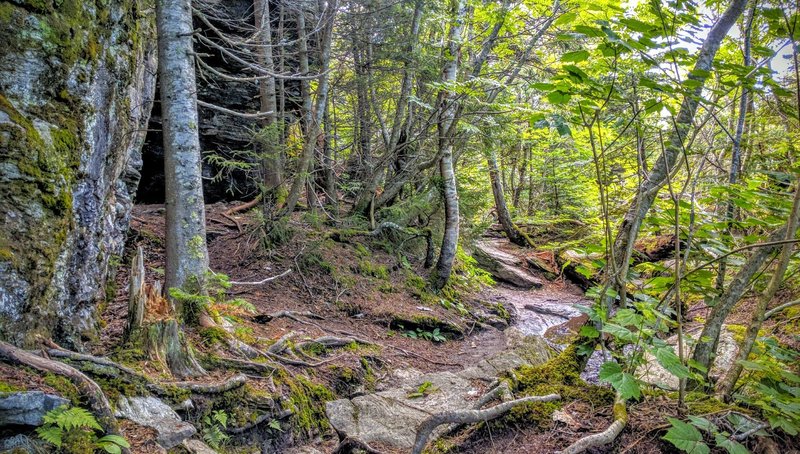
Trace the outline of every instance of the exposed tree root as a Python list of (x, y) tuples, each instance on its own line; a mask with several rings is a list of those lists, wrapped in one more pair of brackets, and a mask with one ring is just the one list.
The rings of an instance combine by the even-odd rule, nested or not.
[(203, 394), (216, 394), (223, 393), (242, 386), (247, 382), (247, 377), (242, 374), (238, 374), (224, 381), (217, 383), (182, 382), (174, 382), (162, 383), (165, 385), (172, 386), (191, 391), (191, 392)]
[(230, 216), (239, 212), (245, 211), (250, 209), (256, 206), (261, 200), (262, 196), (263, 195), (259, 194), (252, 200), (236, 206), (232, 207), (223, 213)]
[(473, 409), (478, 410), (490, 402), (498, 398), (502, 401), (508, 401), (512, 396), (510, 388), (507, 381), (504, 380), (492, 388), (479, 399), (473, 407)]
[(12, 364), (28, 366), (44, 372), (48, 372), (68, 378), (86, 399), (89, 407), (96, 416), (98, 422), (106, 433), (120, 435), (119, 428), (108, 400), (99, 385), (81, 372), (73, 367), (63, 363), (39, 356), (16, 347), (0, 340), (0, 359)]
[(233, 285), (262, 285), (268, 282), (278, 279), (287, 275), (291, 273), (293, 269), (289, 268), (281, 274), (265, 278), (259, 281), (230, 281), (229, 283)]
[(562, 399), (557, 393), (543, 396), (530, 396), (502, 403), (497, 405), (483, 410), (477, 409), (449, 411), (433, 415), (421, 423), (418, 429), (414, 446), (412, 450), (412, 454), (420, 454), (423, 450), (432, 432), (439, 426), (443, 424), (470, 424), (487, 421), (502, 416), (516, 406), (522, 404), (530, 402), (545, 402)]
[(615, 418), (612, 424), (604, 431), (599, 433), (586, 436), (576, 441), (560, 453), (562, 454), (577, 454), (582, 453), (592, 448), (596, 448), (613, 442), (627, 424), (628, 418), (627, 410), (625, 401), (617, 394), (614, 404), (613, 416)]
[(269, 375), (280, 369), (275, 365), (264, 363), (228, 358), (215, 358), (213, 361), (213, 366), (228, 369), (255, 372), (264, 375)]

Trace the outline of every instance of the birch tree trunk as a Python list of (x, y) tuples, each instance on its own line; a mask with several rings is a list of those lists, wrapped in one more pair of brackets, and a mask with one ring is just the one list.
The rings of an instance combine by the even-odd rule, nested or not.
[[(195, 291), (202, 290), (205, 274), (208, 268), (208, 256), (205, 229), (205, 217), (201, 173), (201, 153), (199, 144), (196, 90), (192, 40), (193, 26), (190, 0), (157, 0), (156, 13), (158, 35), (159, 69), (165, 160), (166, 198), (166, 255), (165, 284), (167, 289), (180, 288)], [(180, 301), (176, 301), (176, 310), (181, 313)]]
[(654, 165), (625, 214), (614, 243), (615, 279), (618, 287), (625, 285), (626, 278), (634, 245), (642, 222), (652, 206), (660, 189), (666, 184), (668, 177), (667, 172), (677, 170), (680, 163), (679, 157), (683, 151), (684, 140), (690, 132), (703, 88), (717, 52), (723, 39), (742, 13), (748, 0), (733, 0), (725, 12), (711, 29), (700, 50), (695, 66), (688, 79), (696, 81), (698, 86), (689, 94), (684, 97), (667, 145), (661, 156), (654, 160)]
[[(440, 254), (432, 278), (433, 289), (440, 289), (444, 287), (449, 279), (456, 253), (459, 233), (459, 208), (453, 157), (453, 137), (457, 122), (456, 113), (458, 108), (454, 94), (450, 89), (444, 88), (440, 93), (438, 130), (439, 136), (438, 144), (441, 157), (439, 162), (440, 174), (443, 181), (443, 194), (445, 209), (445, 225)], [(448, 46), (442, 80), (444, 84), (451, 84), (456, 81), (461, 54), (461, 45), (466, 13), (466, 0), (457, 0), (455, 7), (455, 17), (450, 29)]]

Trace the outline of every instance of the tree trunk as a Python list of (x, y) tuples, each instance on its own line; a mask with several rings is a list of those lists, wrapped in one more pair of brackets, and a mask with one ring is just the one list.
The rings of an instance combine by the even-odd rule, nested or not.
[[(192, 291), (200, 291), (203, 287), (205, 274), (208, 268), (208, 255), (206, 243), (204, 203), (201, 174), (201, 157), (198, 134), (198, 122), (192, 40), (193, 26), (190, 0), (156, 0), (156, 13), (158, 36), (159, 70), (165, 160), (166, 250), (166, 263), (165, 272), (166, 288), (180, 288)], [(180, 301), (176, 301), (178, 314), (181, 313)]]
[[(442, 179), (445, 210), (445, 225), (440, 254), (434, 272), (432, 282), (434, 289), (441, 289), (448, 283), (457, 249), (459, 230), (459, 208), (453, 157), (453, 137), (457, 124), (456, 112), (458, 108), (453, 92), (446, 88), (440, 92), (438, 131), (439, 135), (438, 143), (441, 159), (439, 163), (440, 175)], [(456, 81), (461, 53), (461, 44), (466, 12), (466, 0), (457, 0), (455, 7), (455, 16), (450, 28), (447, 61), (444, 68), (442, 80), (445, 85)]]
[[(287, 215), (293, 212), (313, 165), (315, 151), (327, 101), (329, 86), (328, 67), (329, 69), (333, 25), (337, 4), (336, 0), (328, 4), (321, 0), (318, 5), (321, 25), (319, 32), (320, 63), (316, 102), (312, 105), (309, 80), (302, 80), (304, 118), (306, 123), (306, 134), (303, 151), (297, 168), (297, 172), (287, 199), (286, 205), (282, 214)], [(306, 75), (309, 71), (309, 55), (304, 12), (299, 9), (297, 17), (298, 39), (300, 54), (300, 73)]]
[(490, 180), (497, 213), (498, 219), (504, 231), (511, 242), (520, 246), (525, 247), (532, 246), (529, 241), (528, 237), (514, 224), (507, 206), (502, 182), (499, 176), (496, 154), (493, 148), (490, 145), (487, 150), (487, 161), (489, 169)]
[(677, 169), (680, 162), (678, 158), (683, 153), (684, 140), (690, 131), (707, 76), (712, 67), (713, 61), (722, 41), (743, 11), (748, 0), (733, 0), (728, 8), (708, 34), (699, 52), (697, 61), (688, 78), (699, 83), (692, 93), (684, 97), (667, 145), (661, 156), (654, 161), (654, 165), (625, 214), (614, 243), (614, 254), (616, 274), (615, 278), (617, 287), (625, 285), (633, 249), (641, 224), (655, 201), (658, 191), (667, 183), (667, 173)]
[[(741, 89), (739, 104), (739, 109), (735, 132), (732, 145), (731, 163), (728, 178), (728, 182), (731, 186), (737, 183), (741, 167), (742, 141), (748, 108), (749, 91), (744, 84)], [(745, 18), (743, 45), (743, 67), (749, 67), (751, 63), (751, 41), (752, 27), (756, 6), (754, 3)], [(727, 224), (727, 230), (730, 232), (732, 222), (736, 216), (736, 210), (732, 198), (728, 196), (725, 213), (725, 220)], [(724, 284), (727, 267), (727, 260), (723, 259), (720, 263), (716, 284), (717, 290), (721, 293), (724, 288)]]
[[(749, 285), (751, 280), (767, 261), (772, 254), (779, 250), (781, 244), (772, 244), (756, 249), (726, 287), (725, 291), (713, 307), (706, 321), (693, 354), (693, 360), (708, 370), (713, 361), (713, 357), (717, 347), (722, 326), (730, 312), (739, 301)], [(768, 243), (779, 242), (787, 237), (787, 225), (771, 233), (768, 239)]]
[[(282, 182), (282, 164), (280, 148), (280, 126), (277, 122), (278, 105), (277, 101), (276, 82), (274, 77), (268, 76), (259, 81), (260, 112), (271, 112), (264, 117), (260, 123), (262, 130), (259, 141), (256, 146), (258, 153), (261, 157), (261, 169), (263, 186), (262, 191), (262, 209), (265, 221), (269, 223), (274, 217), (279, 196), (278, 192)], [(256, 51), (259, 65), (264, 68), (266, 72), (275, 73), (275, 68), (273, 55), (269, 0), (254, 0), (254, 19), (259, 46)]]

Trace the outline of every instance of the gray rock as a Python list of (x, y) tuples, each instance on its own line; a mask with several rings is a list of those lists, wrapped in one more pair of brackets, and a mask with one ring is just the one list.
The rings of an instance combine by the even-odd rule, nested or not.
[(520, 258), (501, 250), (498, 246), (498, 240), (490, 241), (480, 241), (476, 244), (472, 255), (481, 267), (487, 270), (496, 279), (524, 289), (537, 288), (542, 287), (542, 281), (527, 270), (524, 259)]
[(76, 1), (69, 20), (79, 24), (70, 39), (55, 39), (49, 31), (64, 23), (63, 11), (52, 8), (28, 8), (20, 2), (4, 3), (3, 50), (0, 54), (0, 91), (3, 97), (0, 120), (0, 147), (3, 151), (0, 182), (0, 337), (19, 345), (34, 344), (33, 333), (52, 338), (68, 346), (79, 349), (83, 339), (99, 335), (95, 315), (97, 303), (105, 299), (106, 284), (123, 249), (141, 159), (140, 154), (155, 88), (155, 27), (153, 14), (130, 14), (130, 3), (120, 0), (109, 0), (101, 5)]
[(191, 454), (217, 454), (217, 451), (213, 449), (203, 442), (199, 440), (193, 439), (188, 439), (183, 441), (183, 447)]
[[(709, 376), (713, 379), (717, 379), (723, 375), (733, 364), (738, 354), (739, 347), (734, 337), (734, 333), (725, 326), (721, 332), (717, 347), (715, 359), (709, 372)], [(646, 383), (666, 389), (674, 390), (678, 389), (679, 381), (677, 377), (673, 375), (660, 365), (654, 356), (647, 352), (644, 356), (644, 364), (639, 371), (639, 378)], [(672, 346), (677, 346), (677, 336), (673, 336), (665, 341)], [(693, 333), (686, 333), (687, 338), (699, 336), (699, 330)], [(687, 355), (691, 355), (692, 351), (688, 346), (685, 350)]]
[(48, 412), (63, 405), (68, 404), (69, 400), (56, 395), (52, 395), (39, 391), (27, 391), (23, 392), (0, 393), (0, 426), (7, 425), (14, 425), (37, 426), (41, 425), (43, 416)]
[(194, 436), (197, 432), (194, 426), (182, 420), (169, 406), (159, 399), (151, 396), (143, 397), (126, 397), (122, 396), (118, 402), (115, 416), (128, 419), (142, 426), (153, 428), (158, 432), (157, 442), (166, 449), (175, 447), (188, 438)]
[[(470, 408), (480, 396), (485, 385), (495, 379), (497, 375), (524, 364), (538, 364), (548, 360), (551, 351), (542, 338), (534, 337), (527, 338), (511, 335), (509, 344), (509, 349), (485, 359), (473, 366), (458, 372), (443, 372), (424, 374), (414, 370), (407, 370), (393, 375), (398, 381), (393, 388), (349, 399), (341, 399), (327, 403), (326, 410), (330, 423), (340, 435), (367, 443), (379, 443), (405, 450), (412, 448), (418, 425), (430, 416), (440, 412)], [(428, 390), (425, 396), (411, 397), (426, 382)], [(433, 435), (434, 439), (448, 428), (442, 425)]]

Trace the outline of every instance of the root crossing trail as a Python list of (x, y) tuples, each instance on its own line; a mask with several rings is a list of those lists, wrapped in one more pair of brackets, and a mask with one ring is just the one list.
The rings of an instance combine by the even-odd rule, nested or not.
[[(545, 336), (552, 339), (582, 315), (573, 305), (586, 302), (579, 288), (571, 283), (562, 281), (549, 282), (525, 267), (524, 252), (506, 243), (495, 240), (488, 244), (484, 243), (481, 248), (481, 265), (490, 271), (501, 283), (483, 291), (479, 297), (487, 301), (502, 304), (512, 316), (511, 327), (502, 332), (490, 330), (474, 335), (467, 352), (456, 356), (465, 366), (462, 370), (425, 373), (413, 369), (395, 370), (374, 392), (351, 398), (332, 401), (327, 404), (327, 414), (332, 425), (344, 440), (349, 440), (368, 445), (383, 452), (409, 452), (414, 443), (418, 427), (429, 417), (443, 412), (475, 409), (496, 378), (503, 373), (525, 364), (541, 364), (551, 357), (555, 351)], [(431, 435), (431, 441), (447, 431), (447, 426), (441, 426)]]

